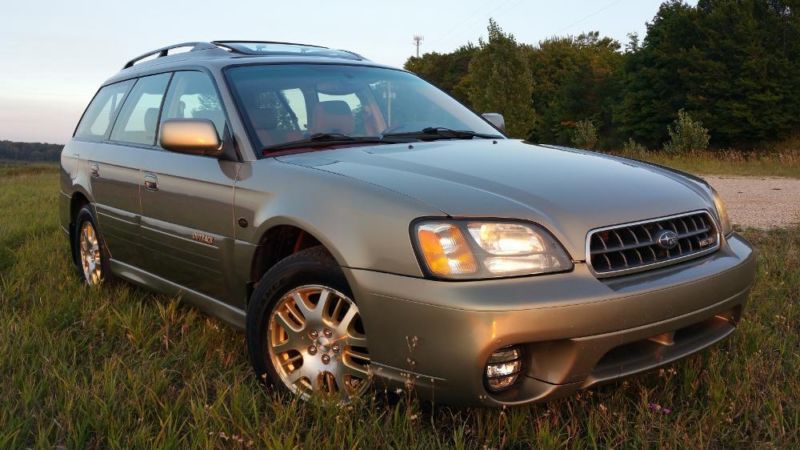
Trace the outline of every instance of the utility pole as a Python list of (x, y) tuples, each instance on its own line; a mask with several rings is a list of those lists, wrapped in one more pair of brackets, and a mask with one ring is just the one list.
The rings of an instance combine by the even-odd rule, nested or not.
[(416, 47), (416, 57), (419, 58), (420, 54), (420, 46), (423, 40), (424, 40), (424, 36), (420, 35), (414, 35), (413, 40), (414, 40), (414, 44)]

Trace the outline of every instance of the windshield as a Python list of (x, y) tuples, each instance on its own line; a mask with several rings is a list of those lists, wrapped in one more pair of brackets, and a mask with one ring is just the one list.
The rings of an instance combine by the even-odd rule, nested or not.
[[(343, 138), (354, 138), (351, 143), (366, 142), (365, 138), (381, 139), (388, 135), (411, 134), (432, 129), (456, 130), (483, 135), (501, 136), (499, 132), (481, 118), (438, 89), (414, 75), (403, 71), (365, 66), (306, 64), (286, 64), (236, 66), (227, 70), (226, 74), (238, 101), (250, 134), (257, 147), (268, 154), (273, 147), (283, 147), (292, 142), (302, 142), (323, 136), (340, 145)], [(451, 136), (439, 133), (440, 137), (446, 138)], [(336, 135), (341, 139), (329, 139)]]

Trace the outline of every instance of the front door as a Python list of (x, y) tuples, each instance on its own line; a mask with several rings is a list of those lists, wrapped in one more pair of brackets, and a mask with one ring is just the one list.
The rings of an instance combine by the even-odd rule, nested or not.
[[(141, 201), (142, 211), (140, 234), (144, 254), (142, 268), (170, 282), (220, 300), (228, 299), (232, 277), (226, 271), (232, 256), (234, 228), (233, 207), (234, 184), (239, 163), (220, 160), (212, 157), (181, 154), (161, 149), (156, 151), (144, 161), (141, 183), (142, 189)], [(204, 118), (213, 121), (221, 137), (227, 122), (217, 92), (211, 79), (206, 73), (197, 71), (183, 71), (174, 73), (162, 110), (161, 121), (176, 118)]]

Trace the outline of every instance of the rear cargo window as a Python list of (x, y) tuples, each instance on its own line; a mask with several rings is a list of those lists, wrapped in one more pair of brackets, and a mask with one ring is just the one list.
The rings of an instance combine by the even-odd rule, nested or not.
[(113, 84), (101, 88), (87, 108), (78, 126), (74, 136), (83, 139), (103, 139), (107, 134), (111, 125), (121, 106), (125, 96), (135, 81), (132, 80), (122, 82)]

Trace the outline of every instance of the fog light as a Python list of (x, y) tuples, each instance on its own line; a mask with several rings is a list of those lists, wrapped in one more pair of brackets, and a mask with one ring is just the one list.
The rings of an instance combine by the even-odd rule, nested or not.
[(486, 365), (485, 375), (487, 384), (490, 391), (497, 392), (506, 389), (515, 383), (522, 369), (521, 353), (520, 349), (516, 347), (507, 347), (494, 352), (489, 358)]

